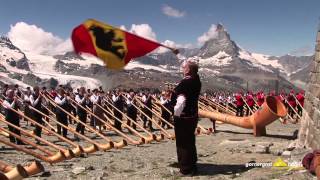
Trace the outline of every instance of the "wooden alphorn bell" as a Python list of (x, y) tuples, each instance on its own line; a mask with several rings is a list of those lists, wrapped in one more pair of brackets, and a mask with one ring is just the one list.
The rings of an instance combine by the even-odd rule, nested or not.
[[(44, 171), (44, 167), (43, 166), (39, 161), (35, 160), (36, 161), (31, 162), (31, 164), (26, 165), (22, 167), (25, 171), (27, 174), (26, 178), (27, 177), (32, 176), (39, 173)], [(19, 174), (21, 175), (14, 175), (19, 171), (14, 170), (16, 167), (10, 165), (2, 161), (0, 161), (0, 172), (6, 173), (10, 173), (11, 174), (7, 174), (9, 177), (16, 176), (25, 176), (20, 174), (25, 173), (23, 172)], [(5, 173), (3, 177), (0, 174), (0, 178), (1, 180), (6, 178), (8, 179), (8, 178)], [(19, 163), (17, 166), (21, 166)], [(5, 178), (3, 178), (4, 176)]]
[(49, 156), (42, 155), (34, 151), (21, 146), (2, 139), (0, 137), (0, 143), (4, 144), (8, 146), (12, 147), (17, 150), (33, 156), (44, 161), (49, 163), (52, 164), (60, 162), (66, 159), (66, 156), (60, 151), (53, 156), (47, 157)]
[(0, 127), (0, 130), (7, 131), (5, 132), (9, 133), (9, 135), (14, 137), (18, 139), (24, 143), (26, 143), (26, 144), (31, 146), (46, 154), (48, 156), (52, 156), (55, 154), (53, 153), (47, 149), (39, 145), (38, 145), (35, 143), (12, 132), (11, 132), (8, 130), (2, 127)]
[[(71, 132), (79, 137), (80, 137), (91, 144), (92, 144), (91, 146), (87, 147), (82, 147), (79, 145), (80, 148), (78, 149), (81, 149), (81, 153), (80, 153), (76, 155), (80, 155), (82, 152), (90, 154), (88, 153), (91, 153), (96, 152), (99, 148), (105, 150), (111, 149), (113, 146), (106, 145), (102, 145), (98, 143), (76, 131), (72, 128), (70, 128), (67, 126), (61, 123), (52, 117), (48, 116), (45, 114), (39, 111), (42, 115), (50, 119), (57, 124), (58, 124), (63, 127), (69, 129)], [(55, 112), (54, 114), (50, 109), (47, 109), (49, 112), (50, 113), (55, 116)]]
[[(145, 141), (145, 139), (144, 138), (140, 138), (140, 140), (138, 141), (135, 140), (126, 135), (117, 129), (112, 126), (104, 120), (100, 118), (100, 117), (96, 115), (85, 107), (84, 107), (75, 101), (76, 100), (71, 99), (72, 102), (77, 104), (77, 106), (81, 108), (91, 115), (92, 116), (93, 116), (103, 124), (110, 128), (122, 137), (129, 141), (131, 143), (135, 145), (139, 145), (144, 143)], [(119, 120), (118, 118), (117, 120)]]
[[(39, 161), (36, 160), (34, 161), (30, 164), (23, 167), (27, 174), (27, 176), (31, 176), (39, 173), (44, 171), (44, 167), (43, 166)], [(0, 172), (8, 173), (14, 169), (14, 167), (2, 161), (0, 161)]]
[[(43, 96), (44, 97), (54, 106), (62, 111), (68, 115), (74, 120), (79, 123), (83, 125), (92, 132), (100, 137), (104, 140), (107, 141), (107, 144), (105, 144), (97, 143), (93, 144), (92, 148), (92, 152), (94, 152), (98, 150), (102, 150), (104, 151), (109, 149), (112, 147), (120, 148), (126, 146), (127, 144), (128, 143), (124, 140), (120, 141), (121, 142), (114, 143), (113, 141), (102, 134), (78, 119), (58, 105), (49, 97)], [(73, 129), (68, 127), (67, 129), (71, 131), (71, 132), (75, 132), (74, 131)]]
[[(159, 141), (163, 139), (163, 136), (156, 136), (156, 135), (151, 133), (144, 128), (138, 123), (130, 118), (129, 116), (122, 112), (111, 103), (106, 100), (103, 100), (107, 103), (113, 108), (120, 112), (126, 119), (130, 121), (145, 132), (146, 133), (150, 136), (146, 137), (145, 137), (141, 135), (141, 136), (145, 138), (147, 144), (148, 143), (152, 141), (155, 140)], [(113, 117), (117, 119), (110, 111), (108, 111), (102, 107), (103, 106), (97, 105), (101, 108), (107, 113)], [(124, 124), (127, 128), (128, 126), (126, 123), (122, 122), (120, 123)], [(132, 128), (129, 126), (131, 129), (134, 129)], [(109, 119), (108, 117), (105, 118)]]
[[(3, 180), (20, 180), (25, 178), (28, 177), (28, 173), (27, 173), (26, 169), (19, 164), (18, 164), (14, 167), (2, 161), (0, 161), (0, 179)], [(2, 168), (5, 171), (1, 171)]]

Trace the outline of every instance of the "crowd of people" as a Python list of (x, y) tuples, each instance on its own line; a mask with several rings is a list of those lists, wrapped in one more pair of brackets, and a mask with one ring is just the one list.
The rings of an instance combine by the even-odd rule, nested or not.
[[(104, 91), (101, 87), (92, 90), (81, 87), (77, 89), (73, 89), (68, 87), (60, 86), (49, 90), (45, 87), (40, 88), (36, 86), (32, 88), (28, 87), (24, 90), (17, 85), (4, 85), (2, 89), (1, 98), (2, 103), (1, 112), (7, 121), (19, 127), (20, 127), (20, 119), (24, 119), (28, 122), (28, 118), (35, 120), (38, 124), (45, 125), (44, 121), (48, 121), (48, 117), (52, 111), (60, 124), (57, 124), (57, 133), (67, 138), (68, 133), (67, 124), (76, 124), (76, 131), (82, 134), (85, 132), (85, 123), (89, 123), (91, 127), (98, 129), (101, 132), (103, 128), (106, 128), (100, 120), (106, 121), (107, 118), (111, 119), (115, 128), (122, 132), (122, 121), (125, 115), (130, 118), (126, 123), (134, 129), (136, 129), (136, 122), (139, 118), (143, 123), (143, 128), (147, 128), (151, 131), (155, 131), (151, 120), (153, 115), (152, 111), (155, 107), (152, 105), (156, 103), (162, 118), (168, 122), (172, 123), (172, 116), (173, 111), (170, 98), (171, 94), (170, 91), (164, 91), (160, 94), (156, 94), (149, 91), (140, 92), (136, 92), (132, 90), (116, 89), (112, 91)], [(41, 137), (42, 129), (40, 125), (31, 123), (34, 128), (34, 134)], [(20, 131), (12, 126), (8, 126), (10, 131), (20, 136)], [(17, 140), (12, 136), (10, 136), (10, 141), (19, 144), (24, 144)], [(159, 123), (164, 128), (171, 128), (168, 124), (160, 121)], [(19, 115), (18, 110), (24, 111), (25, 118)], [(77, 117), (82, 122), (76, 122), (71, 116)], [(92, 111), (94, 115), (87, 112)], [(78, 140), (77, 136), (73, 137)], [(54, 104), (59, 105), (54, 107)]]
[[(237, 92), (223, 92), (205, 93), (200, 96), (201, 84), (197, 71), (197, 65), (190, 63), (184, 70), (184, 79), (173, 89), (167, 89), (160, 93), (156, 93), (149, 91), (139, 91), (120, 89), (115, 89), (111, 91), (104, 91), (102, 87), (93, 90), (82, 87), (74, 89), (60, 85), (56, 88), (52, 88), (48, 91), (46, 87), (36, 87), (23, 89), (16, 85), (9, 85), (5, 84), (2, 88), (0, 100), (2, 117), (8, 122), (8, 128), (11, 133), (20, 136), (20, 130), (14, 127), (20, 127), (20, 120), (23, 119), (27, 122), (31, 121), (30, 126), (34, 127), (33, 133), (40, 138), (42, 134), (42, 127), (48, 125), (50, 117), (56, 116), (56, 132), (66, 138), (72, 138), (68, 136), (68, 128), (69, 124), (73, 124), (78, 135), (85, 135), (86, 127), (90, 126), (100, 132), (107, 128), (106, 122), (112, 125), (115, 130), (119, 131), (123, 131), (122, 127), (123, 123), (136, 130), (138, 121), (141, 121), (142, 127), (151, 131), (155, 130), (154, 126), (168, 129), (174, 127), (176, 141), (178, 161), (180, 168), (180, 173), (185, 174), (196, 173), (197, 169), (196, 164), (197, 159), (194, 133), (198, 122), (198, 100), (204, 98), (218, 106), (235, 111), (237, 116), (248, 116), (261, 106), (264, 102), (266, 96), (274, 96), (284, 103), (287, 109), (291, 118), (297, 118), (302, 115), (302, 111), (304, 103), (304, 91), (296, 93), (292, 89), (288, 94), (284, 91), (276, 95), (275, 90), (266, 94), (262, 91), (254, 92), (248, 91), (247, 93)], [(20, 145), (25, 144), (18, 138), (9, 134), (10, 142)], [(76, 133), (72, 133), (74, 136), (74, 140), (80, 140)], [(23, 111), (23, 115), (19, 114)], [(154, 116), (158, 113), (158, 117)]]
[[(168, 122), (173, 123), (173, 118), (174, 110), (172, 98), (172, 91), (168, 89), (160, 93), (155, 93), (148, 91), (139, 91), (120, 89), (105, 92), (102, 87), (92, 90), (81, 87), (77, 89), (73, 89), (69, 87), (60, 86), (49, 90), (45, 87), (40, 88), (36, 86), (32, 88), (28, 87), (23, 91), (18, 85), (4, 85), (2, 89), (1, 98), (3, 100), (2, 107), (2, 112), (6, 119), (16, 126), (20, 125), (20, 115), (13, 110), (23, 109), (24, 114), (38, 123), (43, 125), (45, 120), (48, 121), (49, 110), (55, 113), (57, 121), (66, 126), (76, 123), (76, 131), (84, 135), (85, 127), (83, 124), (89, 121), (90, 126), (96, 128), (101, 132), (104, 127), (100, 120), (113, 119), (115, 129), (122, 131), (121, 124), (124, 114), (130, 118), (126, 123), (134, 129), (136, 129), (136, 125), (133, 121), (141, 120), (144, 128), (148, 128), (150, 131), (154, 131), (153, 123), (149, 120), (153, 118), (152, 110), (155, 108), (152, 103), (158, 103), (160, 116)], [(282, 91), (276, 96), (274, 91), (266, 94), (262, 91), (254, 93), (250, 91), (246, 93), (238, 92), (223, 92), (205, 93), (201, 96), (226, 108), (234, 109), (236, 112), (236, 116), (248, 116), (256, 109), (263, 104), (266, 96), (275, 96), (285, 105), (290, 116), (296, 119), (302, 116), (302, 111), (304, 103), (304, 90), (297, 93), (292, 90), (288, 93)], [(67, 138), (68, 129), (57, 123), (57, 132)], [(34, 134), (41, 137), (42, 127), (33, 124), (34, 128)], [(8, 126), (10, 131), (20, 135), (20, 131), (11, 126)], [(18, 144), (23, 144), (21, 141), (17, 140), (11, 135), (9, 140)], [(170, 128), (170, 126), (166, 123), (159, 121), (163, 128)], [(75, 122), (70, 116), (77, 116), (81, 122)], [(51, 101), (55, 102), (60, 108), (52, 106)], [(89, 115), (88, 110), (93, 112), (95, 116)], [(111, 113), (104, 112), (109, 109)]]
[(267, 93), (260, 91), (255, 92), (249, 91), (245, 93), (241, 91), (237, 92), (224, 92), (204, 93), (204, 97), (208, 99), (225, 107), (228, 107), (236, 110), (236, 116), (246, 116), (251, 115), (253, 111), (249, 111), (256, 109), (261, 106), (264, 102), (266, 96), (274, 96), (282, 102), (285, 106), (291, 118), (296, 119), (302, 116), (302, 112), (304, 104), (305, 95), (303, 90), (296, 92), (293, 89), (288, 92), (283, 90), (278, 94), (274, 91)]

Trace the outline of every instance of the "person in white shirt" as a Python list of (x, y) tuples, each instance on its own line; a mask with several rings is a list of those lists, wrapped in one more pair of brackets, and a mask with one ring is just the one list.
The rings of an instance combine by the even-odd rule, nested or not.
[(97, 125), (100, 132), (102, 131), (102, 128), (103, 122), (100, 121), (103, 120), (105, 121), (104, 112), (102, 108), (101, 109), (102, 103), (101, 105), (102, 99), (101, 94), (103, 91), (96, 89), (95, 90), (94, 88), (93, 93), (90, 98), (90, 100), (93, 105), (93, 112), (98, 118), (94, 117), (94, 123), (96, 127)]
[(124, 103), (125, 103), (119, 89), (117, 89), (113, 95), (112, 97), (113, 105), (117, 108), (114, 108), (113, 112), (115, 117), (117, 117), (114, 120), (114, 127), (119, 130), (122, 131), (121, 127), (123, 115), (122, 114), (124, 107)]
[[(137, 109), (133, 106), (135, 105), (134, 102), (134, 97), (135, 95), (133, 91), (131, 91), (128, 96), (127, 101), (126, 99), (127, 110), (127, 114), (130, 119), (136, 122), (137, 116)], [(135, 124), (129, 120), (128, 119), (127, 124), (130, 126), (134, 129), (136, 129), (136, 124)]]
[[(17, 99), (14, 94), (14, 90), (10, 89), (8, 89), (6, 93), (6, 98), (3, 103), (2, 106), (4, 107), (5, 111), (5, 120), (9, 122), (16, 126), (20, 127), (20, 122), (19, 115), (11, 109), (17, 110), (21, 107), (20, 106)], [(24, 145), (24, 143), (19, 139), (14, 137), (14, 136), (11, 135), (9, 136), (10, 142), (15, 143), (19, 145)], [(8, 125), (8, 127), (9, 131), (19, 136), (21, 136), (20, 131), (12, 126)]]
[[(58, 88), (58, 93), (56, 97), (55, 98), (55, 102), (59, 107), (56, 107), (56, 115), (57, 121), (61, 123), (66, 126), (68, 126), (68, 122), (67, 115), (64, 111), (67, 111), (68, 106), (67, 104), (68, 98), (65, 92), (61, 87), (59, 90)], [(58, 134), (60, 134), (64, 136), (65, 137), (67, 137), (68, 129), (63, 127), (58, 124), (57, 123), (57, 128)], [(59, 108), (60, 106), (63, 110), (62, 110)]]
[(76, 129), (76, 131), (82, 133), (80, 134), (84, 134), (85, 126), (84, 127), (83, 122), (85, 125), (87, 117), (87, 113), (86, 108), (90, 105), (90, 101), (89, 96), (90, 95), (86, 94), (86, 91), (84, 87), (81, 87), (78, 95), (76, 95), (75, 100), (78, 104), (77, 107), (77, 114), (79, 118), (79, 120), (83, 123), (78, 122)]

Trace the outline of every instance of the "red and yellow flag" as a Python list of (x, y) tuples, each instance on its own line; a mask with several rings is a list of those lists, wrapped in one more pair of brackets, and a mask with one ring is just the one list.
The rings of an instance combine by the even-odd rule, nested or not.
[(133, 58), (140, 57), (152, 51), (158, 47), (163, 45), (153, 41), (151, 41), (133, 34), (103, 23), (92, 19), (89, 19), (82, 24), (75, 28), (72, 33), (72, 40), (75, 52), (79, 54), (80, 53), (88, 53), (93, 55), (99, 58), (104, 61), (107, 67), (113, 69), (118, 69), (122, 68)]

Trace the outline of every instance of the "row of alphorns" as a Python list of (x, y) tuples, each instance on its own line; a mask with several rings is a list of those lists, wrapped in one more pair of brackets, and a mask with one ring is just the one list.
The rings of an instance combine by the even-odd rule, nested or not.
[[(231, 102), (231, 105), (233, 106), (226, 105), (222, 105), (216, 102), (215, 102), (208, 98), (204, 98), (203, 96), (200, 96), (199, 103), (199, 107), (203, 110), (213, 111), (217, 111), (232, 115), (236, 115), (236, 109), (233, 108), (237, 106), (235, 104)], [(285, 119), (288, 119), (290, 123), (295, 124), (299, 121), (297, 120), (301, 120), (302, 118), (296, 110), (297, 109), (293, 108), (287, 100), (286, 98), (283, 98), (287, 104), (288, 106), (288, 108), (292, 109), (292, 110), (298, 119), (295, 120), (295, 119), (288, 114), (284, 117), (282, 118), (281, 116), (279, 119), (281, 123), (285, 124)], [(240, 97), (242, 98), (244, 103), (245, 103), (244, 110), (245, 111), (248, 109), (251, 113), (252, 114), (260, 108), (258, 107), (260, 107), (255, 99), (253, 99), (255, 104), (256, 105), (252, 108), (248, 105), (243, 96)], [(301, 106), (303, 111), (305, 111), (305, 110), (301, 105), (298, 100), (295, 101)]]
[[(4, 116), (0, 113), (0, 122), (4, 125), (10, 126), (19, 130), (23, 136), (20, 136), (0, 126), (0, 131), (2, 136), (12, 136), (29, 146), (33, 147), (33, 150), (24, 146), (20, 146), (8, 141), (4, 138), (0, 138), (0, 143), (11, 147), (17, 150), (25, 153), (50, 164), (54, 164), (59, 162), (77, 157), (84, 153), (89, 154), (98, 151), (106, 151), (112, 148), (121, 148), (129, 144), (138, 145), (155, 141), (158, 142), (165, 138), (170, 139), (175, 139), (174, 135), (162, 127), (154, 118), (150, 118), (141, 108), (142, 107), (146, 108), (139, 97), (134, 97), (137, 104), (133, 104), (138, 111), (155, 125), (161, 132), (157, 134), (149, 131), (139, 123), (133, 120), (114, 106), (108, 96), (103, 97), (103, 102), (109, 106), (96, 105), (104, 111), (104, 118), (97, 116), (90, 108), (82, 106), (72, 99), (70, 99), (73, 105), (83, 109), (97, 120), (109, 130), (114, 132), (123, 139), (119, 141), (115, 141), (96, 129), (81, 121), (76, 117), (56, 104), (52, 98), (44, 94), (39, 94), (54, 107), (59, 109), (68, 115), (72, 120), (81, 124), (93, 135), (101, 138), (102, 141), (95, 141), (89, 137), (78, 132), (73, 127), (64, 125), (55, 118), (55, 113), (49, 108), (43, 105), (42, 106), (50, 113), (48, 115), (38, 110), (31, 106), (29, 106), (30, 109), (42, 115), (45, 119), (42, 124), (27, 116), (22, 111), (9, 108), (11, 110), (34, 125), (41, 127), (44, 135), (49, 136), (53, 136), (68, 145), (68, 148), (49, 141), (44, 138), (38, 137), (31, 131), (6, 121)], [(31, 165), (25, 166), (18, 165), (14, 167), (4, 162), (0, 162), (0, 169), (1, 179), (20, 179), (37, 174), (44, 171), (43, 167), (38, 161), (34, 161)], [(163, 123), (166, 123), (169, 127), (174, 128), (172, 124), (161, 117), (161, 108), (171, 113), (167, 108), (163, 106), (157, 98), (153, 97), (155, 103), (152, 104), (152, 109), (149, 109), (155, 117)], [(83, 140), (83, 144), (86, 142), (86, 145), (80, 145), (69, 139), (57, 133), (57, 132), (53, 124), (61, 126)], [(117, 110), (129, 121), (142, 131), (139, 132), (123, 121), (117, 118), (109, 107)], [(115, 128), (110, 117), (121, 123), (123, 127), (128, 129), (135, 138), (134, 138)], [(212, 128), (207, 129), (199, 125), (196, 131), (196, 135), (203, 134), (209, 134), (212, 132)], [(30, 138), (35, 140), (46, 146), (46, 147), (33, 142)], [(123, 96), (126, 100), (127, 96), (123, 95)], [(22, 99), (17, 99), (22, 102)], [(138, 119), (142, 120), (140, 116)], [(2, 99), (0, 102), (2, 104)]]

